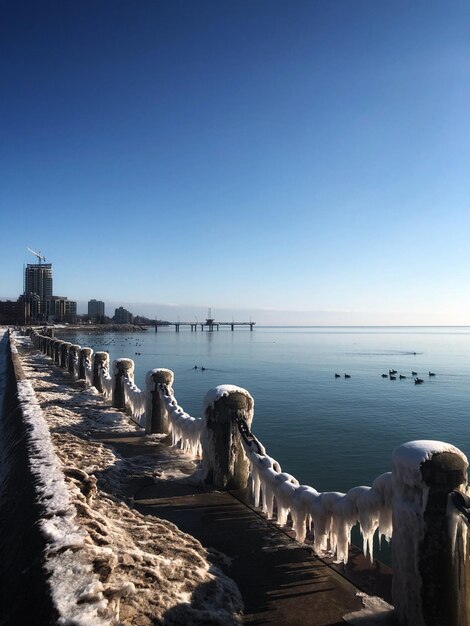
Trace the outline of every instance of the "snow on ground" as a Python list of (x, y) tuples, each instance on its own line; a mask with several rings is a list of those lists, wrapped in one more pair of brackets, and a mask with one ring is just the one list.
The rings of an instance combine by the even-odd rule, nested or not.
[[(68, 374), (53, 365), (50, 359), (30, 348), (29, 338), (16, 337), (17, 344), (23, 368), (33, 388), (50, 431), (54, 449), (63, 470), (71, 502), (76, 511), (76, 521), (85, 534), (84, 546), (80, 548), (86, 555), (99, 579), (100, 592), (108, 601), (108, 608), (114, 612), (116, 623), (144, 626), (161, 623), (172, 624), (239, 624), (242, 607), (241, 596), (234, 582), (209, 561), (207, 552), (196, 539), (182, 532), (172, 523), (150, 516), (145, 516), (132, 509), (128, 491), (129, 482), (136, 476), (155, 480), (155, 476), (181, 477), (178, 462), (165, 464), (159, 472), (150, 453), (123, 459), (108, 442), (101, 442), (100, 438), (116, 435), (138, 437), (138, 445), (158, 445), (158, 435), (141, 439), (137, 436), (144, 433), (123, 414), (107, 406), (99, 395), (81, 382), (73, 382)], [(88, 593), (93, 594), (97, 589), (89, 589)]]

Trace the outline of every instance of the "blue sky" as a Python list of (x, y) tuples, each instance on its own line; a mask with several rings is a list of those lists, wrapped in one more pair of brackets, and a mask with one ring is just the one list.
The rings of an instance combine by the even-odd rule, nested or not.
[(186, 315), (207, 306), (228, 312), (269, 310), (269, 321), (316, 322), (320, 310), (322, 323), (354, 320), (360, 323), (470, 323), (470, 3), (457, 0), (410, 2), (372, 0), (278, 1), (91, 1), (24, 2), (17, 0), (0, 3), (0, 193), (1, 231), (0, 297), (10, 297), (22, 292), (22, 263), (35, 261), (25, 248), (39, 249), (54, 266), (54, 292), (82, 302), (95, 297), (109, 302), (172, 305)]

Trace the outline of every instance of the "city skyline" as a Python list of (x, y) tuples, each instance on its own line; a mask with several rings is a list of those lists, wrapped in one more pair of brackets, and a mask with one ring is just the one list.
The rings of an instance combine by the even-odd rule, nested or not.
[(248, 2), (143, 2), (137, 3), (17, 2), (0, 6), (0, 60), (5, 96), (0, 103), (2, 139), (0, 147), (2, 242), (0, 299), (21, 293), (21, 267), (28, 262), (27, 246), (41, 250), (54, 264), (54, 288), (77, 301), (80, 313), (90, 297), (150, 316), (151, 308), (181, 316), (198, 315), (207, 308), (281, 323), (438, 324), (468, 324), (470, 256), (467, 235), (470, 229), (470, 122), (467, 111), (470, 98), (470, 6), (464, 2), (302, 1), (292, 4), (275, 0)]

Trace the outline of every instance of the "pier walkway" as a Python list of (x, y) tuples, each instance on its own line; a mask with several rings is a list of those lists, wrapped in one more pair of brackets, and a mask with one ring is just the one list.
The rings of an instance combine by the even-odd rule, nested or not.
[[(87, 429), (83, 440), (102, 445), (120, 459), (127, 469), (119, 475), (122, 489), (116, 489), (117, 473), (110, 482), (97, 474), (98, 488), (109, 493), (114, 498), (121, 497), (123, 503), (143, 514), (173, 522), (181, 530), (193, 536), (213, 554), (216, 563), (239, 587), (244, 603), (243, 623), (256, 625), (269, 624), (283, 626), (330, 626), (344, 624), (343, 616), (362, 609), (362, 599), (356, 594), (360, 588), (372, 595), (380, 595), (390, 601), (391, 572), (387, 568), (376, 565), (375, 571), (365, 568), (363, 558), (357, 553), (347, 566), (333, 567), (315, 556), (308, 547), (295, 542), (286, 531), (279, 528), (245, 502), (245, 492), (220, 492), (191, 481), (195, 466), (182, 452), (169, 447), (168, 438), (149, 437), (133, 429), (129, 419), (129, 432), (116, 432), (103, 426), (99, 429)], [(44, 368), (44, 357), (26, 346), (21, 346), (19, 350), (34, 388), (37, 375), (49, 393), (64, 386), (81, 397), (77, 400), (72, 392), (69, 399), (61, 400), (61, 410), (71, 413), (79, 410), (81, 415), (97, 416), (101, 402), (103, 411), (110, 411), (99, 396), (84, 392), (84, 381), (74, 381), (69, 374), (54, 367)], [(54, 402), (42, 402), (43, 411), (55, 411)], [(376, 622), (360, 621), (364, 625)], [(75, 427), (74, 436), (79, 434)]]
[[(243, 623), (256, 625), (267, 624), (291, 626), (328, 626), (344, 624), (343, 615), (361, 610), (362, 602), (357, 595), (358, 587), (339, 572), (344, 566), (333, 567), (315, 556), (309, 548), (298, 543), (288, 534), (269, 521), (247, 504), (244, 491), (223, 492), (170, 480), (150, 484), (145, 480), (136, 478), (129, 490), (135, 509), (146, 515), (154, 515), (174, 523), (183, 531), (195, 537), (209, 550), (214, 549), (226, 556), (219, 565), (228, 576), (235, 580), (241, 592), (245, 607)], [(390, 601), (391, 571), (385, 566), (376, 566), (375, 574), (365, 563), (360, 552), (356, 551), (346, 573), (371, 594), (380, 593)], [(125, 458), (134, 455), (139, 450), (139, 438), (105, 437), (100, 440), (112, 446)], [(166, 443), (162, 442), (162, 461), (167, 457)], [(158, 468), (159, 462), (159, 450), (152, 451)]]

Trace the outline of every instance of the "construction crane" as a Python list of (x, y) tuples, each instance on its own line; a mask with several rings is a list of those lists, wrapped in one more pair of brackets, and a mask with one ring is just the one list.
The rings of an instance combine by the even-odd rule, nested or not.
[(47, 259), (43, 256), (42, 256), (41, 252), (37, 252), (28, 247), (27, 250), (39, 259), (39, 264), (41, 264), (41, 262), (45, 262), (46, 260)]

